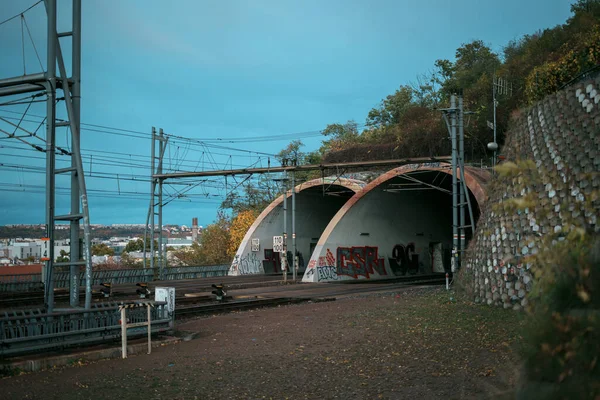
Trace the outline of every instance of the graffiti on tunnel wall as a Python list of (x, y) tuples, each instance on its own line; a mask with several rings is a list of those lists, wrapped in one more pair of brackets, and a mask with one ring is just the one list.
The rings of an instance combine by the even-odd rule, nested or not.
[[(312, 280), (316, 277), (316, 282), (338, 280), (345, 276), (356, 279), (361, 276), (369, 280), (374, 273), (383, 276), (389, 275), (385, 265), (385, 259), (379, 256), (378, 246), (359, 246), (357, 247), (337, 247), (335, 257), (330, 249), (326, 249), (326, 254), (310, 261), (306, 274), (307, 280)], [(389, 260), (391, 272), (394, 276), (418, 273), (423, 266), (419, 259), (415, 243), (411, 242), (406, 245), (398, 244), (393, 247)]]
[(257, 254), (253, 252), (244, 256), (236, 255), (232, 263), (232, 268), (234, 271), (237, 270), (239, 274), (243, 275), (250, 274), (256, 274), (262, 272), (261, 267), (261, 263), (256, 255)]
[(378, 257), (378, 247), (363, 246), (365, 247), (337, 247), (337, 260), (336, 269), (337, 275), (344, 275), (356, 278), (363, 276), (369, 280), (371, 274), (387, 275), (385, 267), (384, 259)]
[(317, 267), (317, 279), (320, 283), (320, 281), (325, 281), (338, 280), (338, 276), (337, 274), (336, 267), (334, 266), (323, 266), (321, 267)]
[(318, 260), (318, 265), (319, 267), (330, 266), (335, 266), (335, 258), (330, 250), (331, 249), (327, 249), (326, 256), (320, 256)]
[[(265, 273), (277, 273), (282, 271), (281, 266), (281, 254), (278, 252), (274, 252), (273, 249), (264, 249), (264, 259), (262, 262), (263, 268)], [(286, 252), (288, 269), (290, 270), (294, 264), (294, 258), (291, 251)], [(303, 270), (304, 266), (304, 259), (302, 253), (296, 250), (296, 255), (298, 258), (298, 268)]]
[(419, 255), (415, 251), (415, 243), (409, 243), (405, 246), (400, 244), (395, 245), (392, 252), (392, 257), (389, 259), (390, 265), (394, 275), (404, 275), (408, 272), (413, 274), (418, 272), (419, 268)]
[(312, 280), (315, 275), (317, 282), (339, 280), (341, 276), (347, 276), (357, 279), (360, 275), (370, 280), (371, 274), (387, 275), (384, 258), (380, 258), (378, 252), (378, 248), (370, 246), (360, 246), (358, 247), (338, 247), (334, 256), (330, 249), (326, 249), (326, 255), (310, 261), (306, 274), (306, 279)]
[(306, 275), (306, 279), (311, 280), (316, 274), (317, 282), (326, 281), (338, 280), (338, 276), (335, 263), (335, 258), (332, 253), (330, 249), (327, 249), (326, 256), (322, 256), (317, 259), (319, 260), (311, 260), (307, 266)]

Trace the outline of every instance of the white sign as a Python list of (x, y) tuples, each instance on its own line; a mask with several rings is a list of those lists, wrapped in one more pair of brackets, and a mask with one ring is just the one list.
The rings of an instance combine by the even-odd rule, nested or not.
[(169, 313), (172, 313), (175, 309), (175, 288), (171, 287), (155, 287), (155, 301), (163, 301), (168, 302), (166, 306)]
[(49, 238), (42, 238), (42, 254), (41, 261), (48, 261), (50, 260), (49, 255)]
[(284, 251), (284, 243), (283, 236), (273, 236), (273, 252), (283, 253)]
[(252, 238), (251, 245), (251, 251), (254, 252), (258, 252), (260, 249), (260, 243), (259, 238)]

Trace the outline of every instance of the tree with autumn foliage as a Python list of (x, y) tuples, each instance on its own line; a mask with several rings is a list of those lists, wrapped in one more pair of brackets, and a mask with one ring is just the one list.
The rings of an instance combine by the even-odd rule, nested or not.
[(245, 210), (238, 213), (232, 220), (230, 230), (229, 253), (232, 259), (233, 258), (246, 233), (255, 220), (258, 215), (252, 210)]
[(217, 265), (228, 264), (231, 260), (232, 256), (229, 255), (229, 250), (231, 219), (223, 210), (219, 210), (216, 221), (208, 226), (203, 230), (198, 243), (194, 243), (191, 247), (175, 251), (174, 255), (180, 260), (182, 264), (190, 266)]
[(212, 265), (225, 264), (231, 262), (231, 258), (228, 251), (230, 236), (231, 219), (222, 211), (218, 211), (217, 220), (212, 224), (208, 225), (202, 232), (200, 243), (200, 252), (204, 265)]

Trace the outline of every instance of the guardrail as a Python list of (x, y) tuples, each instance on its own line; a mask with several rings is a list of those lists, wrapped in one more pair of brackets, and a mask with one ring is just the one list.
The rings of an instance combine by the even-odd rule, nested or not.
[[(93, 307), (91, 311), (79, 310), (71, 310), (63, 312), (45, 313), (39, 310), (33, 310), (5, 313), (0, 319), (0, 357), (9, 356), (57, 348), (94, 343), (120, 338), (121, 334), (120, 313), (119, 306), (125, 303), (102, 303)], [(154, 302), (154, 306), (151, 310), (152, 318), (152, 333), (168, 331), (173, 320), (173, 314), (168, 311), (167, 303), (163, 301)], [(147, 321), (147, 310), (141, 307), (136, 309), (131, 309), (127, 316), (130, 324)], [(132, 328), (127, 330), (127, 337), (142, 336), (146, 334), (146, 328)]]
[[(158, 280), (158, 269), (148, 269), (139, 268), (135, 269), (107, 270), (93, 271), (92, 280), (92, 285), (99, 285), (102, 283), (109, 282), (116, 284), (147, 282)], [(214, 266), (169, 267), (164, 270), (165, 280), (171, 280), (192, 279), (221, 276), (226, 276), (229, 269), (229, 265), (218, 265)], [(43, 288), (41, 274), (15, 274), (13, 275), (0, 275), (0, 292), (23, 291), (31, 291)], [(54, 279), (55, 283), (55, 288), (69, 288), (69, 272), (64, 272), (60, 271), (55, 273)], [(81, 283), (85, 282), (84, 272), (81, 272), (79, 278)]]

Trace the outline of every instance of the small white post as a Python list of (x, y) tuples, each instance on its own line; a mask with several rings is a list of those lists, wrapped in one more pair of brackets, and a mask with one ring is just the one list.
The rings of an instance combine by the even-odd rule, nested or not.
[(147, 323), (148, 343), (148, 353), (146, 354), (151, 354), (151, 305), (149, 304), (147, 304)]
[(445, 276), (446, 280), (446, 290), (449, 290), (449, 275), (447, 272)]
[(122, 306), (121, 311), (121, 320), (122, 342), (122, 357), (123, 359), (127, 358), (127, 327), (126, 312), (126, 308)]
[[(281, 262), (281, 266), (283, 273), (284, 283), (287, 283), (287, 257), (286, 253), (282, 252), (281, 254), (280, 252)], [(285, 245), (284, 248), (285, 250)]]

